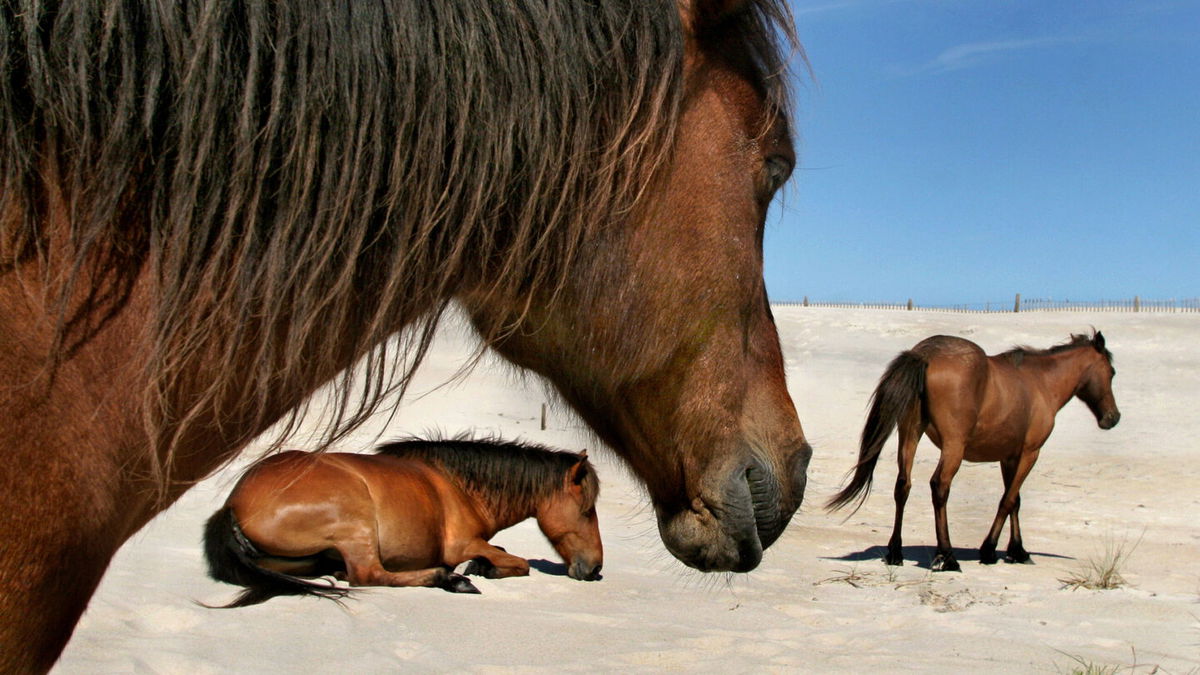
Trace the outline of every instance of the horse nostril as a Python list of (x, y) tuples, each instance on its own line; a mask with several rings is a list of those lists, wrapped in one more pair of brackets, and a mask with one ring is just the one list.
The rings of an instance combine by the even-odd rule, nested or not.
[(586, 575), (585, 580), (590, 581), (594, 581), (599, 579), (602, 565), (598, 564)]
[(780, 509), (781, 503), (781, 490), (778, 480), (773, 471), (755, 458), (745, 472), (744, 477), (750, 492), (751, 509), (762, 549), (770, 546), (778, 537), (786, 523), (786, 519)]

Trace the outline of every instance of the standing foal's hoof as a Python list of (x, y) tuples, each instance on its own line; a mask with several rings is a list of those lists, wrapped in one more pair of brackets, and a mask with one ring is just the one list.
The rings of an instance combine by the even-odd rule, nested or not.
[(1006, 563), (1027, 564), (1034, 564), (1029, 554), (1023, 549), (1010, 550), (1006, 551), (1005, 561)]
[(996, 563), (998, 559), (995, 548), (993, 547), (979, 548), (979, 560), (981, 564), (987, 565), (991, 565)]
[(955, 572), (961, 571), (961, 567), (952, 554), (937, 554), (934, 558), (931, 564), (931, 570), (937, 572), (944, 572), (948, 571)]
[(890, 551), (884, 555), (883, 559), (886, 565), (895, 566), (903, 566), (903, 556), (898, 552), (892, 552)]
[(449, 574), (445, 580), (438, 584), (440, 588), (453, 593), (458, 593), (479, 594), (481, 593), (467, 577), (457, 574)]

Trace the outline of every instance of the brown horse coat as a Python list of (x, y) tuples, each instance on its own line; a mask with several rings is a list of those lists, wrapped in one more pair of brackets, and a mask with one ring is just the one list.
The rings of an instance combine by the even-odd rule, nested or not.
[[(252, 465), (205, 529), (206, 555), (213, 578), (249, 587), (231, 606), (254, 604), (277, 594), (342, 595), (341, 591), (291, 577), (335, 573), (354, 586), (437, 586), (456, 592), (479, 592), (463, 577), (451, 571), (465, 561), (479, 561), (469, 570), (493, 578), (528, 575), (529, 562), (487, 543), (498, 532), (532, 516), (567, 564), (568, 576), (589, 581), (597, 578), (604, 558), (594, 505), (599, 481), (586, 457), (526, 445), (458, 439), (453, 441), (404, 441), (383, 446), (379, 454), (283, 452)], [(454, 462), (439, 461), (456, 452), (486, 458), (464, 473)], [(479, 480), (480, 472), (524, 473), (523, 480)]]
[(404, 390), (450, 303), (462, 305), (489, 348), (545, 378), (647, 486), (665, 547), (684, 563), (708, 571), (752, 570), (801, 504), (810, 452), (785, 383), (783, 361), (763, 281), (762, 233), (769, 205), (795, 163), (788, 118), (787, 61), (796, 36), (785, 0), (250, 1), (29, 0), (0, 4), (0, 415), (6, 447), (0, 479), (0, 672), (50, 669), (119, 545), (189, 488), (269, 430), (278, 450), (322, 385), (334, 390), (318, 443), (326, 448)]
[(980, 560), (987, 565), (996, 561), (996, 546), (1006, 518), (1011, 520), (1007, 559), (1016, 562), (1030, 562), (1022, 541), (1019, 523), (1020, 488), (1053, 429), (1056, 413), (1075, 396), (1089, 406), (1102, 430), (1114, 427), (1121, 418), (1110, 387), (1115, 371), (1101, 332), (1090, 337), (1075, 334), (1068, 343), (1046, 350), (1019, 348), (989, 357), (975, 343), (953, 336), (933, 336), (896, 357), (880, 379), (863, 432), (858, 461), (851, 482), (828, 503), (832, 509), (867, 498), (874, 468), (884, 443), (894, 428), (899, 428), (899, 470), (894, 493), (896, 516), (886, 558), (888, 564), (902, 564), (901, 535), (904, 508), (911, 486), (911, 470), (918, 442), (925, 433), (942, 452), (931, 481), (938, 549), (930, 566), (935, 570), (959, 570), (950, 542), (946, 508), (952, 479), (964, 460), (975, 462), (1000, 462), (1005, 490), (992, 525), (980, 549)]

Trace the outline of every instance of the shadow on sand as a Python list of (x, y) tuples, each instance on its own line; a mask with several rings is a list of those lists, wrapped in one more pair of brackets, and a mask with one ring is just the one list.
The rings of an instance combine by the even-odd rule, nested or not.
[[(545, 574), (553, 576), (568, 576), (568, 568), (566, 564), (544, 559), (528, 559), (531, 568)], [(598, 575), (595, 580), (598, 581), (603, 579), (603, 575)]]
[[(932, 560), (936, 552), (936, 547), (928, 545), (902, 546), (902, 553), (906, 565), (914, 564), (920, 568), (929, 569)], [(863, 550), (849, 553), (839, 556), (824, 556), (820, 559), (852, 562), (871, 561), (881, 561), (888, 550), (885, 546), (872, 546)], [(979, 554), (977, 549), (972, 549), (955, 547), (953, 551), (956, 559), (960, 562), (979, 562)], [(1030, 551), (1030, 555), (1036, 558), (1044, 558), (1070, 560), (1075, 560), (1072, 556)], [(997, 552), (1003, 562), (1003, 550)]]

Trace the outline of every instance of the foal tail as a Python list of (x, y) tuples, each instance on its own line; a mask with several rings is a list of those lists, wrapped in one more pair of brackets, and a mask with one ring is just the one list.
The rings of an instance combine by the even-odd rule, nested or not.
[(827, 503), (826, 509), (837, 510), (856, 500), (855, 511), (861, 506), (869, 492), (872, 482), (874, 469), (884, 444), (903, 417), (921, 403), (921, 397), (924, 391), (927, 362), (913, 351), (906, 351), (901, 353), (890, 363), (871, 398), (871, 406), (862, 434), (858, 459), (851, 482)]
[(242, 607), (257, 604), (279, 595), (311, 595), (339, 600), (349, 594), (349, 590), (332, 585), (313, 582), (264, 568), (256, 564), (255, 558), (261, 556), (242, 532), (229, 506), (224, 506), (207, 521), (204, 534), (204, 548), (210, 576), (216, 580), (246, 587), (244, 591), (230, 603), (215, 608)]

